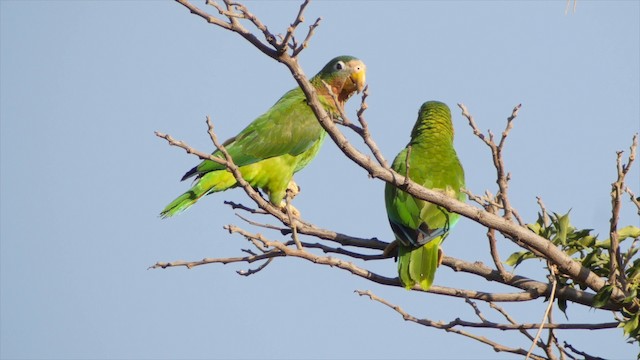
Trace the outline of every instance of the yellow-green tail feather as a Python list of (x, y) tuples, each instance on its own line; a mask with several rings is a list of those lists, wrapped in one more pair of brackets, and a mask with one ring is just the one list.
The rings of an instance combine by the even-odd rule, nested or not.
[(431, 286), (434, 280), (436, 270), (438, 266), (439, 246), (441, 242), (439, 239), (435, 239), (420, 247), (415, 249), (411, 249), (399, 244), (398, 262), (399, 276), (402, 283), (407, 290), (411, 288), (418, 283), (423, 290), (428, 290)]
[(171, 202), (160, 214), (161, 218), (165, 218), (173, 216), (185, 210), (198, 201), (203, 196), (214, 192), (223, 191), (232, 187), (236, 184), (236, 180), (231, 173), (225, 170), (221, 170), (217, 171), (213, 171), (205, 174), (194, 183), (193, 187)]

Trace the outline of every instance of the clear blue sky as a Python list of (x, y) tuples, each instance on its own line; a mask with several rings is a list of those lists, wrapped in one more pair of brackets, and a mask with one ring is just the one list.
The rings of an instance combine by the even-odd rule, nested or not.
[[(157, 261), (235, 256), (249, 246), (241, 237), (228, 235), (221, 227), (229, 223), (244, 225), (222, 201), (249, 202), (241, 189), (210, 196), (176, 218), (161, 221), (156, 214), (188, 185), (177, 180), (198, 161), (152, 135), (154, 130), (167, 132), (202, 150), (212, 150), (204, 123), (205, 114), (212, 116), (221, 139), (234, 135), (296, 84), (283, 66), (264, 56), (237, 36), (215, 28), (171, 1), (0, 1), (0, 191), (0, 358), (513, 358), (462, 337), (404, 322), (394, 311), (352, 293), (356, 289), (369, 289), (419, 317), (448, 321), (458, 317), (475, 321), (473, 311), (461, 300), (378, 286), (337, 269), (316, 266), (298, 259), (277, 259), (263, 272), (245, 279), (234, 272), (247, 266), (213, 265), (191, 269), (146, 270)], [(489, 152), (473, 135), (454, 104), (465, 103), (481, 129), (500, 133), (514, 105), (523, 105), (506, 147), (506, 164), (512, 173), (511, 200), (526, 220), (535, 220), (538, 195), (553, 212), (571, 211), (573, 223), (606, 236), (610, 209), (609, 190), (615, 175), (615, 150), (627, 150), (633, 134), (640, 130), (640, 3), (636, 1), (579, 1), (576, 14), (564, 15), (565, 0), (552, 1), (412, 1), (408, 2), (318, 1), (309, 5), (306, 20), (324, 17), (308, 49), (299, 58), (307, 74), (313, 75), (334, 55), (355, 55), (367, 63), (370, 94), (366, 115), (372, 134), (389, 160), (405, 145), (419, 107), (425, 100), (442, 100), (453, 108), (457, 150), (466, 169), (468, 188), (477, 193), (496, 188)], [(355, 236), (391, 239), (382, 199), (383, 183), (369, 179), (328, 140), (316, 160), (296, 177), (304, 192), (294, 202), (307, 221)], [(625, 344), (620, 330), (560, 333), (561, 339), (596, 356), (634, 358), (638, 347)], [(449, 256), (490, 263), (483, 227), (461, 220), (443, 248)], [(298, 10), (299, 2), (253, 2), (247, 4), (275, 32), (283, 32)], [(479, 290), (514, 291), (441, 268), (435, 284)], [(524, 306), (504, 304), (520, 322), (539, 322), (546, 304), (540, 300)], [(570, 322), (611, 321), (610, 315), (570, 305)], [(524, 337), (516, 333), (479, 332), (511, 346), (529, 347)], [(360, 264), (388, 277), (395, 274), (395, 265), (391, 260)], [(532, 262), (518, 270), (544, 282), (543, 264)], [(639, 225), (633, 208), (625, 202), (621, 223)], [(638, 164), (628, 178), (636, 193), (640, 193)], [(515, 247), (502, 238), (500, 248), (504, 259)], [(277, 240), (279, 234), (248, 227)], [(483, 311), (495, 321), (503, 321), (483, 305)]]

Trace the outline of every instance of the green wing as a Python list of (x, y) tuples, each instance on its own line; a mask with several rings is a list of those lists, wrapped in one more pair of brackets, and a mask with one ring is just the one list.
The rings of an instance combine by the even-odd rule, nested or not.
[[(306, 99), (301, 89), (297, 88), (288, 92), (265, 113), (252, 122), (235, 137), (226, 141), (224, 145), (236, 165), (240, 167), (273, 157), (287, 154), (293, 156), (297, 156), (309, 149), (320, 139), (324, 131), (317, 122), (311, 109), (306, 103)], [(186, 174), (183, 180), (195, 175), (224, 169), (223, 165), (210, 160), (205, 160)], [(224, 157), (219, 151), (215, 151), (213, 156)]]

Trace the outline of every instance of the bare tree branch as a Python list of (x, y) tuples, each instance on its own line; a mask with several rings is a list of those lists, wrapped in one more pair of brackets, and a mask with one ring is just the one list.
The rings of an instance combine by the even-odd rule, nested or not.
[(617, 157), (616, 161), (617, 169), (617, 179), (612, 185), (612, 215), (610, 221), (610, 235), (611, 245), (609, 249), (610, 259), (610, 283), (617, 287), (617, 281), (620, 281), (622, 289), (626, 288), (626, 278), (624, 270), (619, 267), (623, 263), (620, 251), (618, 232), (618, 223), (621, 204), (621, 198), (623, 194), (625, 186), (625, 178), (631, 166), (635, 159), (638, 142), (638, 134), (635, 133), (626, 165), (622, 163), (622, 151), (617, 152)]
[[(496, 229), (506, 235), (514, 241), (525, 244), (530, 248), (542, 254), (558, 266), (560, 271), (566, 274), (577, 282), (587, 286), (596, 292), (606, 285), (604, 280), (574, 260), (547, 240), (526, 229), (507, 220), (449, 197), (444, 194), (425, 188), (389, 169), (382, 168), (352, 146), (336, 127), (320, 104), (315, 91), (308, 81), (299, 70), (298, 64), (285, 58), (281, 60), (290, 70), (307, 96), (310, 105), (323, 127), (345, 155), (357, 164), (368, 171), (371, 176), (393, 184), (411, 195), (438, 205), (488, 227)], [(611, 299), (616, 302), (621, 303), (624, 298), (624, 293), (614, 288)]]
[[(569, 330), (592, 330), (593, 328), (606, 329), (614, 328), (619, 324), (615, 322), (609, 323), (591, 324), (500, 324), (487, 321), (478, 322), (472, 322), (456, 319), (447, 323), (441, 321), (437, 322), (432, 320), (424, 319), (419, 319), (406, 312), (400, 307), (391, 303), (384, 299), (377, 296), (370, 291), (355, 290), (358, 295), (368, 297), (372, 300), (380, 303), (392, 309), (401, 315), (405, 321), (410, 321), (424, 326), (436, 328), (466, 336), (491, 346), (498, 352), (507, 352), (527, 356), (527, 351), (521, 348), (512, 348), (501, 345), (484, 337), (475, 335), (463, 330), (456, 329), (457, 326), (472, 328), (488, 328), (502, 330), (518, 330), (535, 329), (541, 326), (546, 329)], [(531, 358), (536, 359), (545, 359), (541, 356), (531, 354)]]
[[(472, 274), (523, 291), (512, 293), (493, 293), (433, 285), (427, 292), (465, 299), (481, 322), (473, 322), (457, 319), (447, 323), (415, 318), (397, 306), (368, 292), (358, 291), (359, 295), (368, 297), (393, 309), (409, 321), (455, 333), (491, 346), (495, 350), (541, 359), (546, 357), (532, 353), (536, 347), (544, 351), (547, 359), (555, 359), (554, 345), (562, 359), (575, 357), (568, 352), (595, 359), (565, 343), (565, 348), (559, 344), (554, 330), (607, 329), (618, 327), (620, 322), (595, 324), (555, 323), (551, 312), (555, 298), (587, 306), (594, 305), (595, 294), (609, 284), (605, 279), (584, 266), (551, 242), (528, 229), (509, 199), (508, 192), (511, 175), (506, 169), (503, 158), (504, 146), (520, 109), (520, 105), (515, 106), (497, 143), (492, 132), (482, 133), (464, 105), (458, 104), (475, 135), (490, 148), (496, 173), (498, 189), (496, 196), (487, 191), (484, 196), (475, 196), (467, 189), (462, 190), (482, 208), (454, 200), (439, 192), (427, 189), (415, 183), (408, 176), (402, 176), (391, 169), (371, 136), (363, 115), (367, 107), (368, 86), (364, 91), (360, 108), (357, 112), (359, 127), (349, 120), (342, 106), (337, 106), (342, 124), (360, 136), (373, 157), (366, 155), (351, 144), (321, 106), (316, 93), (296, 60), (299, 53), (306, 48), (320, 22), (320, 17), (311, 25), (302, 44), (297, 42), (295, 32), (304, 21), (304, 13), (310, 1), (306, 0), (301, 4), (294, 20), (282, 35), (275, 35), (244, 5), (228, 0), (222, 0), (223, 5), (207, 0), (207, 4), (218, 11), (219, 17), (211, 16), (186, 0), (175, 0), (190, 11), (215, 26), (237, 33), (263, 53), (286, 66), (305, 94), (309, 105), (323, 128), (342, 152), (372, 177), (393, 185), (410, 194), (468, 218), (486, 227), (490, 253), (496, 270), (478, 262), (474, 263), (444, 256), (443, 264), (451, 269)], [(207, 258), (197, 261), (158, 262), (152, 268), (184, 266), (188, 268), (213, 263), (250, 263), (264, 261), (257, 268), (237, 271), (241, 275), (247, 276), (263, 270), (276, 258), (285, 257), (301, 258), (316, 264), (330, 266), (382, 285), (402, 287), (397, 277), (391, 278), (370, 271), (342, 258), (370, 261), (386, 259), (382, 252), (389, 244), (376, 238), (358, 238), (320, 228), (293, 215), (290, 194), (286, 198), (288, 212), (274, 206), (247, 183), (222, 144), (218, 143), (211, 121), (207, 116), (209, 135), (222, 157), (200, 152), (166, 134), (155, 133), (170, 144), (198, 157), (223, 164), (260, 210), (229, 202), (233, 209), (239, 209), (256, 215), (265, 214), (278, 220), (284, 227), (261, 223), (239, 216), (251, 225), (277, 231), (282, 235), (291, 235), (291, 241), (274, 241), (232, 225), (224, 227), (231, 233), (240, 234), (258, 250), (243, 250), (247, 257)], [(635, 157), (638, 139), (636, 133), (627, 163), (623, 165), (620, 151), (617, 157), (618, 178), (612, 185), (612, 215), (610, 223), (611, 245), (610, 283), (622, 285), (613, 288), (609, 300), (602, 308), (612, 310), (636, 310), (637, 302), (625, 302), (625, 268), (630, 263), (637, 238), (623, 257), (620, 250), (617, 228), (622, 194), (627, 192), (640, 213), (640, 201), (623, 182)], [(502, 263), (497, 244), (496, 231), (520, 246), (547, 260), (552, 280), (550, 284), (507, 272)], [(494, 302), (530, 301), (544, 296), (550, 301), (540, 324), (520, 324)], [(532, 342), (531, 350), (507, 346), (458, 328), (487, 328), (519, 331)], [(472, 299), (486, 302), (507, 320), (507, 324), (489, 321)], [(305, 241), (298, 236), (310, 236), (340, 244), (335, 246)], [(567, 277), (587, 291), (581, 291), (559, 282), (557, 276), (564, 281)], [(548, 215), (542, 200), (538, 199), (544, 221), (548, 223)], [(539, 338), (543, 329), (549, 330), (546, 341)], [(526, 330), (539, 329), (535, 338)], [(341, 257), (317, 255), (320, 251)], [(418, 286), (413, 291), (422, 291)]]
[[(501, 138), (497, 145), (494, 141), (494, 137), (492, 131), (488, 131), (489, 137), (484, 136), (475, 123), (464, 104), (457, 104), (462, 111), (462, 115), (468, 120), (469, 124), (472, 129), (474, 134), (486, 144), (490, 148), (495, 168), (497, 172), (497, 182), (499, 189), (497, 197), (502, 204), (502, 208), (504, 212), (503, 216), (506, 220), (510, 220), (512, 215), (514, 215), (514, 210), (511, 206), (508, 196), (508, 182), (510, 178), (510, 174), (506, 173), (502, 154), (506, 139), (513, 127), (513, 120), (516, 118), (521, 107), (521, 104), (515, 106), (511, 114), (507, 119), (507, 124), (505, 129), (502, 133)], [(517, 215), (517, 219), (520, 225), (525, 224)]]
[[(346, 138), (339, 130), (319, 102), (316, 92), (295, 59), (286, 53), (278, 53), (274, 50), (270, 33), (245, 10), (243, 14), (261, 30), (272, 48), (260, 42), (256, 42), (257, 38), (243, 28), (231, 27), (226, 23), (219, 21), (208, 21), (227, 30), (237, 32), (268, 56), (284, 64), (289, 70), (307, 97), (308, 102), (322, 127), (326, 130), (333, 141), (346, 156), (368, 172), (371, 176), (392, 184), (412, 195), (421, 199), (438, 205), (448, 210), (459, 214), (485, 226), (493, 228), (502, 233), (512, 240), (542, 254), (546, 258), (558, 266), (559, 271), (569, 276), (577, 282), (586, 286), (595, 291), (602, 289), (606, 284), (605, 280), (601, 278), (574, 260), (547, 240), (526, 229), (500, 217), (451, 198), (443, 194), (423, 187), (388, 168), (383, 168), (351, 145)], [(176, 0), (196, 14), (206, 19), (211, 18), (185, 0)], [(616, 288), (612, 290), (611, 300), (621, 304), (625, 297), (623, 292)], [(265, 199), (259, 198), (263, 201), (259, 206), (263, 208)], [(515, 107), (513, 113), (518, 113)]]

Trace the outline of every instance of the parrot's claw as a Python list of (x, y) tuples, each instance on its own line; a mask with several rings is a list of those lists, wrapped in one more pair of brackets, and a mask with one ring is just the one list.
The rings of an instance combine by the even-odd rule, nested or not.
[(300, 186), (299, 186), (295, 183), (294, 179), (291, 179), (286, 189), (286, 191), (289, 197), (289, 199), (293, 199), (294, 198), (299, 194), (301, 190)]
[(439, 267), (442, 263), (444, 257), (444, 253), (441, 247), (439, 247), (438, 250), (438, 256), (437, 267)]
[(300, 218), (300, 211), (296, 209), (293, 205), (290, 204), (291, 200), (297, 196), (300, 193), (301, 189), (295, 182), (293, 178), (292, 178), (289, 183), (286, 189), (286, 193), (287, 195), (286, 200), (283, 200), (280, 206), (281, 210), (285, 213), (289, 214), (290, 209), (290, 216)]
[(290, 204), (288, 206), (287, 201), (283, 200), (280, 206), (280, 209), (286, 214), (290, 214), (292, 217), (299, 218), (301, 214), (300, 211)]

